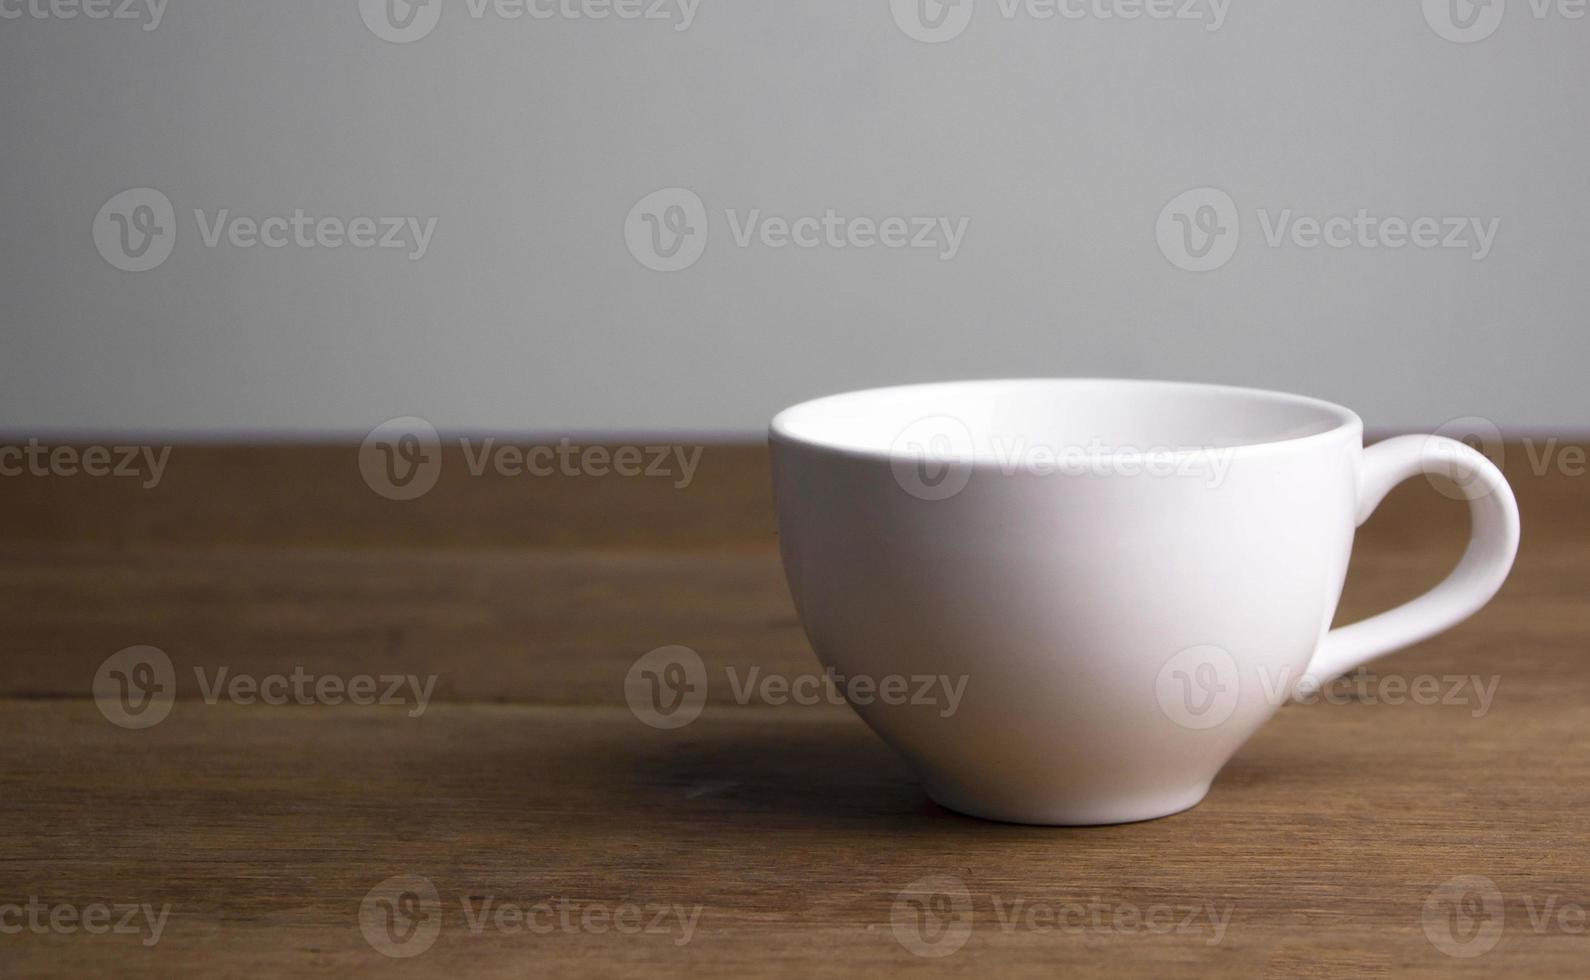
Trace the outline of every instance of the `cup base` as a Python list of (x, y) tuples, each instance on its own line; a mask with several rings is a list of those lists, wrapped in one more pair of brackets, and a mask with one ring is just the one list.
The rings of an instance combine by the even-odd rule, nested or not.
[(1191, 809), (1204, 799), (1210, 789), (1210, 784), (1202, 784), (1183, 791), (1122, 799), (1051, 802), (1033, 802), (995, 801), (962, 795), (945, 787), (928, 783), (923, 786), (935, 803), (960, 814), (980, 819), (1015, 824), (1045, 826), (1096, 826), (1140, 822), (1169, 816)]

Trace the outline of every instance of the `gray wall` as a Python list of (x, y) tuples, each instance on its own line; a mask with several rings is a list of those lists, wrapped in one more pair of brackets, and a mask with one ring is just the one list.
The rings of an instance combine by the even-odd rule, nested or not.
[[(1, 429), (22, 435), (76, 430), (228, 434), (362, 432), (389, 416), (421, 415), (443, 430), (757, 432), (782, 404), (843, 388), (936, 378), (1011, 375), (1122, 375), (1210, 380), (1298, 390), (1350, 404), (1376, 429), (1426, 427), (1477, 414), (1512, 430), (1583, 429), (1589, 421), (1590, 21), (1572, 4), (1537, 15), (1539, 0), (1450, 0), (1240, 0), (1170, 4), (1200, 19), (1004, 16), (1000, 0), (960, 0), (933, 36), (908, 0), (700, 0), (685, 30), (678, 0), (661, 5), (670, 20), (472, 17), (469, 0), (435, 0), (398, 44), (377, 0), (171, 0), (153, 31), (146, 0), (133, 0), (141, 20), (31, 17), (51, 0), (0, 0), (0, 61)], [(206, 229), (224, 208), (229, 215), (436, 219), (428, 249), (282, 246), (207, 245)], [(966, 220), (959, 249), (859, 246), (774, 247), (736, 242), (736, 221), (766, 215)], [(1307, 219), (1267, 241), (1277, 221), (1359, 214), (1344, 247), (1312, 246)], [(1456, 247), (1391, 247), (1422, 217), (1463, 221)], [(159, 197), (112, 197), (134, 188), (158, 189), (174, 210), (135, 211)], [(683, 218), (690, 231), (670, 257), (652, 250), (652, 220), (666, 252)]]

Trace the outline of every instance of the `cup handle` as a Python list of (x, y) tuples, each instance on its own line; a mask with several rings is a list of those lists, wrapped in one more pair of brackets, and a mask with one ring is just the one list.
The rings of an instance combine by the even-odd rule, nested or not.
[(1500, 471), (1482, 454), (1459, 441), (1437, 436), (1406, 435), (1385, 440), (1363, 450), (1360, 470), (1356, 522), (1360, 527), (1394, 486), (1421, 473), (1446, 478), (1459, 488), (1471, 507), (1471, 541), (1454, 570), (1432, 590), (1400, 606), (1358, 622), (1328, 631), (1292, 695), (1298, 698), (1317, 692), (1323, 685), (1377, 657), (1428, 638), (1461, 622), (1490, 600), (1506, 578), (1513, 563), (1520, 539), (1520, 518), (1514, 494)]

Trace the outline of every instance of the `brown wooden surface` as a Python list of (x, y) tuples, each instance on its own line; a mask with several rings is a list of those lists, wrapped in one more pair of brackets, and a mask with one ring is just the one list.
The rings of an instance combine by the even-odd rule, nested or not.
[[(1461, 627), (1376, 665), (1378, 675), (1479, 675), (1498, 683), (1491, 705), (1343, 702), (1288, 706), (1237, 755), (1199, 808), (1161, 821), (1097, 829), (1020, 828), (962, 818), (928, 803), (909, 773), (845, 707), (737, 704), (723, 671), (816, 672), (777, 568), (764, 453), (751, 447), (707, 447), (692, 485), (618, 478), (444, 477), (429, 496), (404, 504), (377, 498), (360, 479), (352, 448), (178, 448), (158, 489), (72, 476), (1, 479), (0, 603), (8, 629), (0, 698), (0, 929), (7, 906), (170, 905), (161, 936), (0, 931), (0, 975), (705, 975), (1218, 976), (1578, 976), (1590, 957), (1590, 479), (1509, 446), (1506, 465), (1524, 510), (1524, 542), (1513, 577), (1492, 605)], [(1415, 481), (1397, 490), (1360, 534), (1340, 619), (1346, 622), (1414, 595), (1439, 579), (1462, 550), (1465, 509)], [(430, 703), (381, 706), (206, 703), (193, 673), (434, 674)], [(713, 677), (706, 711), (685, 729), (646, 727), (625, 706), (624, 674), (641, 653), (673, 643), (699, 650)], [(139, 643), (161, 647), (176, 665), (179, 699), (164, 722), (137, 732), (111, 725), (91, 698), (94, 673), (110, 653)], [(424, 875), (439, 893), (441, 933), (421, 956), (389, 959), (364, 938), (359, 908), (373, 886), (394, 875)], [(1502, 897), (1499, 941), (1477, 958), (1448, 957), (1426, 936), (1426, 898), (1456, 876), (1489, 878)], [(896, 900), (910, 883), (948, 875), (965, 884), (972, 935), (952, 956), (919, 958), (895, 938)], [(484, 898), (521, 907), (573, 902), (574, 927), (539, 934), (470, 926)], [(578, 923), (637, 906), (645, 921), (673, 906), (699, 915), (691, 932), (625, 934)], [(1103, 918), (1059, 929), (1024, 913), (1093, 903)], [(1166, 933), (1136, 927), (1130, 913), (1167, 908), (1177, 924)]]

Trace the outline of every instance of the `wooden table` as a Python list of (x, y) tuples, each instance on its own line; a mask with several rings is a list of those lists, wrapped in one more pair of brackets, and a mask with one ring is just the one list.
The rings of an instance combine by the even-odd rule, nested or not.
[[(933, 806), (904, 766), (844, 707), (738, 703), (727, 672), (815, 673), (777, 563), (763, 450), (709, 445), (687, 489), (666, 478), (474, 476), (453, 449), (432, 492), (408, 503), (377, 497), (361, 478), (352, 447), (176, 448), (158, 488), (116, 478), (18, 477), (0, 480), (6, 527), (0, 562), (7, 654), (0, 686), (0, 975), (449, 974), (455, 976), (874, 974), (993, 976), (1584, 976), (1590, 973), (1590, 552), (1590, 488), (1577, 447), (1509, 444), (1505, 461), (1524, 510), (1524, 543), (1512, 579), (1492, 605), (1461, 627), (1377, 665), (1378, 677), (1443, 678), (1439, 704), (1401, 702), (1373, 683), (1333, 703), (1288, 706), (1231, 762), (1202, 806), (1165, 820), (1096, 829), (1047, 829), (978, 822)], [(1463, 547), (1464, 507), (1409, 483), (1362, 530), (1341, 615), (1350, 620), (1412, 596), (1441, 577)], [(672, 731), (645, 725), (625, 700), (626, 673), (641, 654), (676, 643), (698, 651), (714, 680), (700, 718)], [(111, 722), (120, 699), (94, 699), (96, 673), (125, 673), (142, 654), (106, 659), (137, 644), (157, 647), (171, 662), (177, 698), (159, 724), (134, 730)], [(386, 675), (418, 677), (428, 699), (400, 687), (387, 704), (348, 704), (366, 674), (383, 695)], [(246, 703), (249, 681), (281, 694), (298, 670), (312, 703)], [(1451, 685), (1474, 676), (1496, 686), (1488, 703)]]

